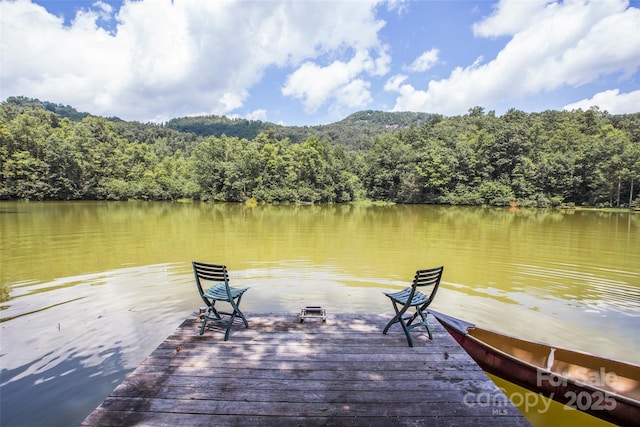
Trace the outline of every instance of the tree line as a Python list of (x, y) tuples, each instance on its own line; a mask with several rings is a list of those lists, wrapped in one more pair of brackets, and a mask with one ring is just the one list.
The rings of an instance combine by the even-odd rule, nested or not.
[(420, 126), (430, 120), (432, 114), (416, 112), (397, 112), (391, 113), (379, 111), (367, 110), (354, 113), (340, 121), (326, 125), (308, 126), (285, 126), (261, 121), (212, 115), (207, 116), (184, 117), (172, 119), (165, 123), (165, 127), (184, 132), (189, 132), (201, 136), (218, 136), (225, 135), (248, 139), (254, 139), (262, 132), (273, 131), (278, 139), (288, 138), (292, 143), (300, 143), (305, 141), (311, 134), (339, 145), (351, 148), (360, 148), (367, 143), (367, 139), (372, 136), (380, 135), (411, 126)]
[[(208, 201), (321, 202), (348, 202), (365, 199), (401, 203), (414, 203), (549, 207), (566, 205), (585, 206), (627, 206), (634, 203), (640, 190), (640, 114), (612, 115), (597, 109), (527, 113), (513, 109), (500, 116), (476, 106), (465, 115), (446, 117), (438, 114), (361, 112), (337, 124), (314, 127), (262, 127), (240, 120), (235, 136), (233, 121), (185, 119), (167, 124), (145, 124), (78, 113), (74, 108), (13, 96), (0, 104), (0, 198), (43, 200), (125, 200), (129, 199), (170, 200), (185, 198)], [(211, 130), (224, 124), (223, 134), (202, 132), (202, 123), (209, 123)], [(200, 126), (201, 132), (189, 131), (189, 126)], [(248, 132), (258, 132), (252, 137), (242, 137)]]

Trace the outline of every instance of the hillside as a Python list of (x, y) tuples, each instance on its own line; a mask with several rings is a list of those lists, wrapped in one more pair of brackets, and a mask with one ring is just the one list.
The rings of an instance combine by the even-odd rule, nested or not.
[[(159, 126), (180, 132), (191, 133), (200, 137), (212, 136), (219, 137), (223, 135), (251, 140), (256, 138), (258, 134), (272, 129), (278, 139), (288, 138), (291, 142), (302, 143), (312, 134), (338, 145), (360, 149), (368, 147), (370, 137), (384, 134), (411, 127), (419, 127), (429, 121), (434, 115), (429, 113), (411, 112), (389, 112), (366, 110), (351, 114), (343, 120), (326, 125), (308, 126), (285, 126), (269, 122), (213, 115), (184, 117), (172, 119)], [(79, 121), (92, 114), (85, 112), (80, 112), (72, 106), (53, 103), (25, 97), (9, 97), (5, 102), (21, 108), (43, 109), (52, 112), (61, 117), (75, 121)], [(117, 117), (109, 117), (105, 119), (115, 122), (126, 122)], [(147, 123), (151, 127), (157, 127), (157, 124)], [(127, 122), (133, 124), (137, 122)]]
[(66, 200), (70, 199), (109, 200), (174, 200), (182, 198), (213, 201), (316, 202), (346, 202), (365, 199), (405, 203), (538, 206), (633, 206), (640, 192), (640, 114), (612, 115), (598, 109), (528, 113), (512, 109), (500, 117), (477, 106), (466, 115), (449, 117), (419, 113), (358, 112), (338, 122), (321, 126), (286, 127), (264, 122), (213, 116), (176, 119), (164, 124), (132, 122), (78, 112), (75, 108), (21, 97), (13, 97), (0, 104), (0, 199)]
[(257, 120), (237, 119), (214, 115), (176, 118), (169, 121), (164, 125), (168, 128), (183, 132), (189, 132), (201, 136), (214, 136), (219, 137), (223, 135), (248, 139), (253, 139), (260, 133), (273, 129), (277, 138), (281, 139), (286, 138), (296, 143), (304, 142), (310, 135), (315, 135), (326, 139), (335, 144), (350, 147), (364, 148), (363, 144), (368, 137), (391, 132), (412, 126), (418, 127), (427, 122), (433, 115), (425, 113), (407, 112), (386, 112), (369, 110), (354, 113), (342, 120), (331, 124), (315, 126), (285, 126)]

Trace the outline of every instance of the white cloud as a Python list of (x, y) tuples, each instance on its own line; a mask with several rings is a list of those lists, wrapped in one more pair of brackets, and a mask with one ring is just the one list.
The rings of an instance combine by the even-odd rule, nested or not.
[[(282, 91), (283, 95), (302, 100), (305, 110), (309, 112), (314, 112), (320, 107), (331, 100), (336, 103), (332, 108), (338, 108), (342, 106), (363, 106), (372, 99), (369, 90), (370, 85), (358, 77), (365, 72), (374, 75), (386, 73), (388, 66), (387, 59), (372, 59), (366, 51), (359, 51), (347, 62), (337, 60), (324, 67), (311, 62), (306, 62), (288, 77)], [(380, 57), (388, 57), (384, 51)]]
[(287, 81), (282, 90), (283, 95), (302, 100), (306, 111), (310, 112), (314, 112), (327, 101), (330, 96), (341, 86), (347, 84), (354, 75), (350, 73), (346, 63), (340, 61), (336, 61), (326, 67), (322, 67), (310, 62), (305, 63), (287, 78)]
[(473, 26), (476, 35), (489, 36), (512, 35), (510, 39), (494, 59), (484, 65), (477, 61), (468, 67), (456, 67), (446, 79), (430, 81), (424, 90), (407, 84), (398, 85), (394, 90), (399, 93), (393, 110), (433, 111), (445, 114), (460, 114), (477, 105), (493, 108), (497, 105), (511, 104), (529, 95), (535, 95), (567, 86), (576, 86), (596, 81), (602, 76), (618, 73), (628, 76), (636, 71), (640, 66), (640, 9), (628, 7), (626, 1), (611, 0), (607, 1), (567, 1), (560, 3), (501, 1), (494, 14)]
[[(335, 44), (336, 51), (345, 51), (342, 55), (345, 59), (336, 59), (323, 66), (320, 58), (316, 61), (306, 61), (288, 76), (281, 90), (284, 96), (300, 100), (306, 112), (311, 113), (328, 104), (330, 110), (337, 114), (344, 107), (363, 107), (371, 101), (370, 84), (363, 79), (364, 75), (379, 76), (388, 73), (391, 61), (387, 46), (381, 43), (378, 37), (378, 31), (384, 26), (384, 22), (375, 20), (372, 7), (367, 16), (363, 16), (364, 9), (357, 7), (360, 2), (340, 2), (331, 4), (333, 9), (337, 6), (349, 8), (341, 13), (335, 10), (331, 16), (335, 23), (331, 30), (333, 34), (340, 34), (339, 39), (343, 41)], [(348, 40), (357, 34), (357, 39), (347, 43), (343, 40)], [(328, 39), (334, 40), (335, 35)]]
[[(382, 106), (372, 98), (391, 69), (391, 53), (403, 55), (400, 45), (389, 46), (405, 28), (386, 28), (378, 13), (385, 13), (402, 15), (416, 10), (418, 4), (401, 0), (316, 1), (168, 0), (125, 0), (117, 12), (104, 0), (77, 3), (84, 7), (65, 21), (28, 0), (0, 0), (0, 99), (17, 94), (72, 105), (82, 111), (140, 121), (163, 121), (175, 117), (198, 114), (237, 114), (241, 109), (266, 120), (270, 101), (299, 103), (307, 112), (341, 114), (352, 109)], [(606, 79), (618, 80), (613, 86), (630, 93), (640, 62), (640, 10), (621, 0), (588, 0), (540, 1), (501, 0), (489, 15), (472, 26), (476, 37), (495, 38), (493, 44), (505, 44), (494, 58), (479, 57), (473, 64), (457, 64), (447, 77), (418, 86), (401, 73), (387, 79), (384, 89), (396, 98), (394, 109), (459, 114), (477, 105), (492, 109), (516, 104), (532, 95), (548, 94), (550, 103), (555, 91), (597, 82), (600, 88)], [(401, 71), (405, 73), (423, 72), (449, 58), (445, 43), (421, 54)], [(264, 100), (264, 105), (252, 105), (256, 92), (271, 94), (280, 87), (280, 94)], [(625, 100), (625, 94), (617, 94), (616, 99)], [(271, 84), (254, 91), (259, 84)], [(412, 39), (402, 39), (409, 43), (419, 43)]]
[(495, 11), (492, 15), (473, 25), (473, 31), (475, 35), (485, 37), (494, 37), (510, 35), (514, 35), (526, 28), (529, 23), (534, 22), (532, 18), (544, 10), (548, 2), (547, 0), (530, 0), (526, 1), (512, 0), (500, 0), (495, 7)]
[(640, 90), (638, 90), (627, 93), (620, 94), (618, 89), (613, 89), (598, 93), (589, 99), (584, 99), (564, 106), (563, 109), (570, 111), (576, 109), (586, 110), (592, 107), (596, 106), (603, 111), (607, 111), (612, 114), (618, 114), (637, 113), (640, 105)]
[(339, 90), (336, 96), (339, 105), (355, 108), (362, 108), (372, 101), (372, 98), (369, 90), (370, 86), (370, 83), (361, 79), (356, 79), (345, 85)]
[(394, 12), (395, 12), (400, 15), (405, 13), (408, 9), (407, 0), (387, 0), (387, 10)]
[(230, 119), (241, 119), (252, 120), (267, 121), (267, 110), (263, 109), (257, 109), (247, 113), (243, 115), (233, 113), (225, 115)]
[[(291, 76), (311, 70), (307, 64), (318, 62), (317, 78), (331, 91), (328, 98), (313, 90), (307, 94), (297, 86), (291, 88), (293, 96), (304, 100), (305, 107), (310, 108), (329, 99), (347, 105), (358, 104), (367, 99), (368, 87), (358, 81), (365, 75), (380, 75), (388, 72), (390, 59), (377, 34), (385, 23), (375, 18), (375, 7), (380, 1), (332, 2), (330, 7), (323, 1), (283, 2), (157, 0), (125, 1), (115, 17), (108, 4), (99, 1), (79, 11), (69, 25), (28, 0), (0, 1), (1, 61), (1, 96), (23, 95), (66, 104), (97, 114), (116, 115), (132, 120), (159, 120), (188, 114), (225, 114), (243, 106), (252, 87), (260, 81), (269, 67), (298, 69)], [(322, 71), (342, 78), (336, 87), (327, 82)], [(350, 60), (341, 62), (339, 58), (349, 51), (356, 52)], [(337, 58), (332, 65), (323, 64), (321, 58)], [(100, 27), (107, 20), (113, 21), (108, 31)]]
[(267, 119), (267, 111), (264, 109), (257, 109), (245, 115), (246, 120), (255, 120), (266, 121)]
[(432, 49), (423, 53), (410, 65), (407, 68), (408, 71), (417, 72), (423, 72), (431, 68), (438, 63), (438, 59), (439, 51), (437, 48), (432, 48)]
[(400, 92), (401, 90), (402, 83), (407, 79), (407, 76), (399, 74), (393, 76), (389, 79), (387, 81), (385, 84), (384, 89), (386, 91), (393, 91)]
[(99, 18), (105, 21), (109, 21), (113, 19), (113, 8), (110, 4), (102, 2), (103, 1), (96, 1), (93, 6), (96, 8), (96, 13), (98, 14)]

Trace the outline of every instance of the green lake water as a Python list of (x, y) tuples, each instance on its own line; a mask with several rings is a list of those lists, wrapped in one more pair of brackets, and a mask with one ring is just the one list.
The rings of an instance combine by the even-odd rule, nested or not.
[(329, 313), (393, 313), (391, 305), (381, 292), (407, 287), (417, 269), (445, 265), (443, 282), (432, 308), (500, 332), (633, 362), (640, 363), (640, 214), (621, 212), (428, 206), (306, 205), (263, 205), (143, 202), (0, 202), (0, 426), (77, 426), (127, 374), (186, 318), (201, 306), (193, 278), (190, 260), (227, 264), (234, 286), (251, 286), (242, 303), (245, 312), (297, 312), (305, 305), (322, 305)]

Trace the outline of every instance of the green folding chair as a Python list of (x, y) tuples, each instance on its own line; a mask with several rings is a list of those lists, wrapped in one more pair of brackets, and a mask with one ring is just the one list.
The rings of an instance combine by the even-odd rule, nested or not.
[[(410, 347), (413, 347), (413, 341), (409, 330), (422, 326), (426, 327), (429, 339), (433, 339), (431, 328), (427, 320), (427, 307), (432, 303), (439, 286), (444, 267), (442, 266), (435, 268), (422, 270), (418, 270), (415, 275), (412, 285), (400, 291), (392, 293), (385, 292), (385, 295), (391, 299), (396, 314), (388, 323), (383, 330), (383, 334), (386, 334), (391, 326), (396, 323), (400, 323), (405, 334)], [(428, 297), (417, 289), (422, 288), (426, 289), (430, 287), (431, 289)], [(416, 312), (406, 318), (403, 317), (408, 310), (413, 307)], [(419, 317), (422, 319), (419, 323), (411, 324)]]
[[(204, 333), (207, 321), (211, 321), (226, 325), (224, 341), (228, 340), (231, 328), (236, 317), (242, 319), (246, 328), (248, 328), (248, 322), (239, 307), (242, 296), (250, 288), (234, 288), (229, 286), (229, 281), (227, 269), (224, 265), (211, 264), (192, 261), (197, 286), (200, 296), (207, 306), (207, 310), (204, 314), (200, 335)], [(231, 305), (232, 312), (224, 312), (219, 310), (214, 306), (218, 302), (225, 302)], [(203, 282), (212, 282), (215, 283), (204, 291)]]

